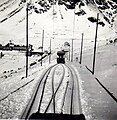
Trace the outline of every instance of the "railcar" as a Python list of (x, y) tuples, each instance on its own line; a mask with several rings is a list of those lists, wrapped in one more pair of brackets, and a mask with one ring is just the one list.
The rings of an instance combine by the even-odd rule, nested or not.
[(64, 59), (65, 52), (63, 51), (58, 51), (57, 54), (58, 55), (57, 60), (58, 65), (59, 63), (63, 63), (64, 65), (65, 61), (65, 57)]

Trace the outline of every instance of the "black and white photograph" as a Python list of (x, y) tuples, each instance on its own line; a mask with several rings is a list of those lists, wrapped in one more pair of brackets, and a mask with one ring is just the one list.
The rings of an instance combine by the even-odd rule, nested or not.
[(14, 119), (18, 120), (22, 119), (43, 120), (117, 120), (117, 1), (115, 0), (0, 0), (0, 119)]

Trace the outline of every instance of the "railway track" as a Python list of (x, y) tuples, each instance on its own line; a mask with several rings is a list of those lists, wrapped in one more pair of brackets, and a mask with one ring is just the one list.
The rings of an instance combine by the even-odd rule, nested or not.
[(80, 92), (79, 87), (78, 78), (74, 69), (74, 67), (73, 69), (70, 65), (66, 65), (67, 69), (68, 68), (70, 76), (70, 80), (68, 85), (66, 87), (66, 91), (65, 96), (66, 94), (66, 100), (63, 101), (65, 102), (64, 105), (65, 103), (64, 108), (64, 113), (67, 114), (72, 114), (70, 115), (78, 114), (82, 114), (82, 111), (80, 99)]
[[(36, 119), (43, 120), (41, 119), (48, 120), (48, 119), (55, 120), (66, 120), (70, 119), (75, 120), (85, 120), (85, 118), (83, 114), (82, 113), (81, 105), (80, 101), (80, 97), (78, 83), (78, 79), (76, 74), (72, 67), (69, 65), (59, 64), (57, 64), (52, 66), (45, 71), (41, 77), (32, 97), (29, 103), (23, 113), (21, 117), (21, 119)], [(68, 72), (68, 77), (65, 76), (66, 72)], [(59, 70), (59, 74), (57, 77), (57, 73)]]

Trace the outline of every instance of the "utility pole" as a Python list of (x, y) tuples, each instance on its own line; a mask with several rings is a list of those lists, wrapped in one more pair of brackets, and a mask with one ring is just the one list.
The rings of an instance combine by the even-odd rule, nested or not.
[(82, 36), (81, 45), (80, 58), (80, 63), (79, 61), (80, 65), (82, 61), (82, 55), (83, 43), (83, 38), (84, 34), (82, 32)]
[(100, 13), (97, 13), (97, 17), (96, 28), (95, 41), (94, 46), (94, 50), (93, 63), (92, 74), (94, 74), (95, 67), (95, 63), (96, 53), (96, 48), (97, 38), (98, 26), (99, 14)]
[[(43, 54), (43, 49), (44, 37), (44, 31), (43, 29), (42, 38), (42, 52)], [(41, 65), (42, 67), (42, 63), (43, 59), (42, 61), (42, 55), (41, 58)]]
[(26, 79), (28, 75), (28, 5), (27, 3), (26, 12)]
[(70, 60), (70, 45), (69, 47), (69, 62)]
[(51, 62), (51, 38), (50, 40), (50, 50), (49, 61), (49, 65)]
[(71, 58), (71, 62), (73, 62), (73, 38), (72, 40), (72, 49)]

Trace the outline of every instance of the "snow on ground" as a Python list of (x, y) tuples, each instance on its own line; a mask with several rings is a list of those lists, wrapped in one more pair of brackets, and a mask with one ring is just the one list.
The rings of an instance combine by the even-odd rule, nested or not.
[[(42, 32), (44, 29), (44, 50), (49, 50), (49, 45), (50, 38), (52, 41), (52, 48), (53, 52), (62, 48), (63, 44), (67, 41), (71, 44), (74, 38), (74, 58), (79, 55), (80, 51), (81, 34), (84, 33), (84, 50), (88, 50), (88, 52), (85, 52), (84, 61), (83, 61), (86, 65), (91, 66), (91, 54), (92, 56), (91, 48), (93, 48), (95, 35), (95, 30), (96, 24), (89, 22), (87, 18), (92, 16), (96, 17), (97, 13), (97, 9), (93, 8), (90, 6), (84, 6), (81, 8), (87, 12), (87, 14), (83, 16), (74, 15), (75, 10), (66, 9), (64, 5), (60, 6), (56, 5), (49, 10), (42, 14), (38, 14), (33, 11), (29, 11), (29, 43), (33, 45), (34, 49), (38, 49), (41, 45), (42, 37)], [(40, 57), (36, 56), (29, 57), (29, 64), (36, 60), (37, 64), (29, 68), (29, 75), (27, 80), (25, 77), (25, 53), (17, 52), (9, 52), (3, 51), (4, 57), (0, 61), (0, 84), (3, 88), (0, 88), (0, 100), (6, 98), (0, 102), (0, 118), (16, 118), (20, 116), (25, 106), (30, 98), (34, 88), (38, 80), (38, 77), (47, 66), (48, 68), (48, 60), (46, 60), (42, 68), (37, 61)], [(26, 29), (25, 25), (26, 25), (25, 21), (26, 11), (25, 4), (18, 6), (19, 2), (18, 0), (10, 0), (8, 4), (4, 4), (0, 9), (4, 9), (6, 10), (0, 11), (0, 21), (7, 17), (8, 19), (0, 24), (0, 44), (6, 45), (11, 39), (14, 44), (25, 44), (26, 40), (26, 36), (25, 33)], [(100, 51), (98, 51), (98, 56), (101, 55), (100, 53), (104, 54), (107, 53), (107, 57), (99, 56), (104, 63), (100, 66), (102, 67), (104, 64), (104, 68), (102, 68), (100, 73), (100, 70), (96, 70), (96, 74), (102, 82), (106, 83), (106, 85), (113, 93), (116, 96), (115, 76), (116, 74), (116, 63), (114, 58), (113, 53), (116, 54), (114, 46), (109, 46), (107, 50), (100, 47)], [(98, 47), (106, 44), (107, 40), (115, 38), (115, 30), (111, 28), (104, 20), (100, 14), (100, 19), (106, 23), (105, 27), (99, 26), (98, 35)], [(13, 16), (9, 18), (8, 14), (13, 10), (22, 6), (22, 10)], [(111, 65), (112, 69), (108, 70), (106, 60), (110, 59), (109, 55), (112, 55), (112, 61)], [(12, 94), (10, 93), (20, 87), (27, 83), (30, 83), (23, 87), (16, 92)], [(52, 59), (57, 58), (55, 54)], [(107, 76), (109, 77), (108, 81), (106, 81)], [(50, 61), (53, 65), (55, 62)], [(80, 10), (77, 7), (76, 10)], [(114, 86), (113, 88), (110, 86)], [(8, 6), (10, 7), (6, 8)], [(98, 62), (97, 67), (99, 63)], [(116, 26), (116, 21), (115, 24)]]
[(117, 97), (116, 83), (117, 73), (116, 75), (117, 69), (116, 59), (117, 57), (116, 53), (117, 47), (117, 43), (115, 46), (112, 42), (112, 44), (108, 44), (97, 47), (96, 61), (95, 68), (95, 73), (93, 76), (92, 73), (88, 70), (87, 70), (86, 66), (91, 70), (92, 70), (93, 56), (93, 50), (91, 49), (84, 51), (83, 52), (82, 65), (79, 65), (77, 61), (76, 62), (74, 61), (73, 63), (76, 68), (76, 72), (78, 75), (80, 90), (80, 94), (82, 107), (83, 113), (84, 113), (87, 120), (101, 120), (99, 119), (106, 120), (116, 120), (117, 116), (116, 112), (117, 108), (116, 104), (116, 100), (113, 99), (100, 85), (95, 78), (97, 78), (116, 99)]
[[(117, 76), (116, 75), (117, 67), (116, 60), (117, 62), (116, 57), (117, 59), (116, 52), (117, 48), (116, 44), (114, 47), (114, 44), (108, 44), (110, 45), (105, 45), (98, 47), (97, 48), (96, 61), (95, 70), (95, 74), (96, 76), (107, 88), (115, 97), (117, 97), (116, 90), (116, 80)], [(83, 64), (86, 65), (92, 70), (93, 55), (93, 51), (91, 49), (87, 52), (84, 52), (83, 59)]]
[[(60, 65), (59, 65), (55, 68), (53, 68), (48, 78), (46, 85), (47, 83), (47, 85), (45, 89), (44, 96), (40, 111), (41, 113), (45, 113), (44, 112), (48, 104), (48, 102), (52, 96), (52, 76), (53, 72), (52, 71), (54, 71), (54, 79), (53, 77), (54, 81), (54, 86), (55, 84), (54, 89), (56, 92), (56, 88), (57, 89), (60, 82), (61, 82), (61, 78), (63, 74), (63, 67)], [(67, 83), (68, 80), (69, 82), (69, 74), (68, 70), (64, 65), (65, 69), (65, 75), (60, 87), (56, 95), (56, 101), (55, 99), (56, 103), (56, 113), (61, 113), (62, 104), (63, 96), (64, 95)], [(50, 105), (50, 107), (48, 111), (46, 112), (50, 113), (53, 113), (53, 106)]]
[[(5, 118), (3, 119), (12, 118), (10, 119), (16, 118), (20, 118), (20, 117), (28, 102), (31, 97), (31, 96), (33, 92), (34, 88), (39, 80), (39, 78), (43, 71), (50, 66), (49, 64), (48, 66), (48, 62), (44, 63), (43, 62), (43, 67), (41, 67), (40, 63), (37, 63), (36, 65), (29, 67), (29, 71), (28, 78), (25, 77), (25, 67), (20, 66), (19, 68), (15, 67), (15, 69), (11, 69), (4, 71), (4, 73), (0, 75), (0, 85), (3, 87), (0, 90), (0, 118)], [(51, 65), (55, 63), (56, 62), (52, 61)], [(21, 64), (22, 61), (18, 62)], [(17, 62), (15, 65), (17, 66)], [(15, 61), (17, 60), (16, 58)], [(11, 59), (10, 61), (12, 61)]]

